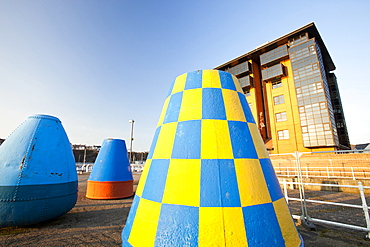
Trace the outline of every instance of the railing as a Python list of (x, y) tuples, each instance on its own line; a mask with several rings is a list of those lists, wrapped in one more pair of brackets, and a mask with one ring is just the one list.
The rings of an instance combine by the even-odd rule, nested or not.
[[(322, 167), (301, 167), (302, 176), (306, 178), (327, 178), (348, 179), (356, 180), (363, 179), (370, 179), (370, 167), (340, 167), (324, 166)], [(275, 171), (278, 177), (297, 177), (299, 173), (296, 167), (291, 167), (277, 166), (279, 167), (274, 166)]]
[(76, 163), (76, 169), (78, 174), (81, 174), (85, 172), (88, 173), (86, 172), (91, 172), (92, 170), (93, 164), (91, 163), (85, 163), (87, 164), (80, 163)]
[[(77, 163), (76, 166), (77, 173), (80, 174), (91, 172), (94, 164), (92, 163), (87, 163), (85, 164), (81, 163)], [(141, 173), (143, 170), (145, 164), (131, 164), (131, 169), (133, 173)]]
[(131, 169), (133, 173), (141, 173), (143, 171), (144, 167), (145, 164), (131, 164)]
[[(290, 209), (296, 213), (300, 211), (300, 215), (295, 214), (293, 213), (293, 218), (311, 222), (322, 223), (367, 232), (366, 238), (370, 238), (370, 224), (369, 209), (365, 196), (364, 189), (370, 189), (370, 186), (363, 186), (361, 182), (358, 182), (358, 186), (348, 185), (323, 184), (307, 183), (289, 182), (284, 179), (280, 182), (282, 184), (285, 197), (288, 205), (290, 201), (296, 201), (300, 202), (300, 205), (289, 205)], [(314, 192), (315, 198), (330, 198), (330, 201), (324, 200), (305, 199), (310, 196), (310, 192), (303, 190), (303, 194), (299, 193), (300, 198), (292, 197), (288, 195), (288, 185), (298, 185), (302, 186), (306, 185), (317, 186), (343, 187), (350, 188), (358, 188), (360, 197), (360, 201), (351, 194), (334, 192)], [(359, 219), (362, 215), (358, 213), (356, 215), (353, 211), (347, 212), (341, 209), (342, 213), (344, 216), (341, 223), (332, 219), (338, 218), (338, 215), (332, 216), (336, 209), (331, 208), (331, 209), (320, 207), (319, 205), (330, 205), (333, 207), (348, 208), (361, 209), (363, 212), (363, 220)], [(358, 204), (338, 202), (334, 202), (333, 200), (339, 200), (358, 202)], [(350, 224), (349, 222), (357, 222), (355, 221), (362, 223), (363, 225)], [(316, 214), (317, 218), (310, 217), (310, 214)], [(290, 190), (290, 194), (297, 190)], [(320, 215), (327, 219), (320, 219)], [(356, 219), (351, 219), (350, 216), (358, 218)], [(298, 192), (295, 192), (296, 196)]]

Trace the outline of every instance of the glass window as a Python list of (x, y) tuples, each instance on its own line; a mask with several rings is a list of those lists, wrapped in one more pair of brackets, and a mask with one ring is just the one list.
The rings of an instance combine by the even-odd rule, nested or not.
[(279, 141), (280, 140), (289, 139), (289, 131), (287, 130), (281, 130), (277, 132), (278, 136)]
[(278, 60), (287, 56), (288, 56), (287, 44), (282, 46), (265, 53), (261, 55), (260, 54), (261, 65), (263, 65), (273, 61)]
[(279, 112), (281, 113), (276, 113), (276, 122), (280, 122), (285, 121), (287, 120), (286, 113), (287, 112)]
[(262, 79), (265, 80), (270, 80), (276, 78), (282, 77), (285, 76), (284, 71), (284, 66), (280, 63), (265, 69), (261, 71), (262, 75)]
[(284, 99), (284, 95), (279, 95), (274, 97), (273, 96), (274, 105), (282, 104), (285, 103)]
[(251, 86), (251, 80), (252, 80), (250, 76), (248, 75), (249, 76), (242, 77), (238, 79), (240, 84), (242, 88), (244, 87)]
[(280, 79), (279, 81), (276, 81), (272, 82), (272, 87), (273, 89), (277, 88), (282, 87), (282, 83)]
[(245, 72), (251, 72), (251, 64), (247, 61), (244, 62), (239, 64), (226, 70), (228, 72), (235, 75), (238, 75)]

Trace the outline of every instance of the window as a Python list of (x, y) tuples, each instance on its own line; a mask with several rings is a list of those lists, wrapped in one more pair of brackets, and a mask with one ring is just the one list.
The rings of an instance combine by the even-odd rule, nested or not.
[(285, 121), (287, 120), (286, 113), (287, 112), (279, 112), (281, 113), (276, 113), (276, 122), (280, 122)]
[(286, 68), (285, 70), (284, 65), (279, 63), (280, 64), (277, 64), (262, 70), (261, 72), (262, 74), (262, 80), (265, 81), (283, 77), (287, 75), (285, 74)]
[(281, 95), (273, 97), (274, 105), (282, 104), (285, 103), (284, 100), (284, 95)]
[(238, 79), (240, 84), (242, 88), (249, 86), (251, 86), (252, 81), (252, 77), (248, 75), (249, 76), (242, 77)]
[(263, 65), (274, 61), (283, 59), (288, 56), (288, 54), (287, 45), (283, 45), (283, 46), (276, 48), (272, 50), (261, 55), (260, 56), (261, 65)]
[(245, 95), (247, 96), (251, 96), (250, 89), (250, 87), (245, 88), (243, 90)]
[(279, 141), (280, 140), (289, 139), (289, 131), (287, 130), (281, 130), (277, 132), (278, 136)]
[(235, 75), (238, 75), (245, 72), (251, 72), (251, 63), (250, 63), (247, 61), (244, 62), (239, 64), (226, 70), (228, 72)]
[(273, 89), (277, 88), (282, 87), (282, 83), (279, 79), (279, 81), (276, 81), (272, 82), (272, 89)]

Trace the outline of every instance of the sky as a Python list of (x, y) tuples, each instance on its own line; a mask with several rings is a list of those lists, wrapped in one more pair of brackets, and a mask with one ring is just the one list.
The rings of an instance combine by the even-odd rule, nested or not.
[(201, 0), (159, 0), (155, 1), (133, 0), (0, 0), (0, 138), (4, 139), (29, 116), (36, 114), (52, 115), (60, 119), (72, 144), (100, 145), (107, 138), (125, 139), (128, 147), (131, 128), (130, 119), (135, 119), (133, 151), (148, 151), (150, 146), (163, 104), (171, 84), (177, 76), (194, 70), (211, 69), (252, 50), (260, 44), (271, 41), (312, 22), (316, 25), (335, 64), (338, 83), (351, 143), (357, 144), (370, 142), (370, 77), (365, 75), (369, 72), (370, 42), (370, 0), (317, 0), (287, 1), (215, 0), (211, 1)]

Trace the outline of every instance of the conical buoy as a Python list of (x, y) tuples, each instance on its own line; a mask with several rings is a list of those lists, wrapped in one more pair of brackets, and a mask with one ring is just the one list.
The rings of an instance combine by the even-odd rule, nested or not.
[(100, 150), (87, 183), (87, 188), (86, 197), (90, 199), (116, 199), (128, 197), (133, 195), (133, 178), (127, 154), (126, 144), (124, 140), (116, 139), (105, 139)]
[(21, 226), (33, 224), (52, 219), (66, 213), (73, 208), (77, 200), (78, 184), (75, 162), (70, 142), (59, 119), (55, 117), (44, 115), (35, 115), (30, 117), (17, 128), (5, 141), (0, 147), (0, 227), (17, 226)]
[(144, 170), (140, 180), (132, 206), (122, 234), (123, 246), (304, 246), (296, 229), (263, 142), (237, 78), (226, 72), (213, 70), (204, 70), (184, 74), (176, 78), (164, 105)]

